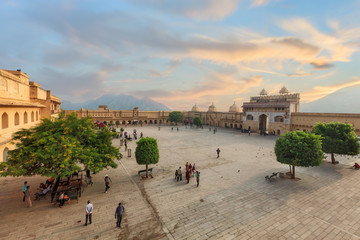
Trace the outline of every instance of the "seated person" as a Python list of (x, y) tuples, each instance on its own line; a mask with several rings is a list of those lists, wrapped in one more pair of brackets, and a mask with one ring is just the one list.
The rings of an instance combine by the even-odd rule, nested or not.
[(40, 183), (40, 185), (38, 189), (38, 190), (42, 191), (48, 187), (43, 183)]
[(50, 178), (46, 180), (46, 186), (48, 186), (52, 185), (55, 179), (51, 177)]
[(360, 165), (357, 163), (355, 163), (353, 167), (356, 169), (360, 169)]
[(37, 199), (41, 196), (43, 196), (47, 194), (50, 190), (50, 186), (49, 186), (41, 192), (39, 192), (35, 193), (35, 199)]
[(60, 202), (60, 203), (59, 207), (61, 208), (64, 204), (64, 203), (68, 201), (70, 204), (70, 199), (67, 194), (66, 192), (64, 193), (62, 193), (59, 198)]

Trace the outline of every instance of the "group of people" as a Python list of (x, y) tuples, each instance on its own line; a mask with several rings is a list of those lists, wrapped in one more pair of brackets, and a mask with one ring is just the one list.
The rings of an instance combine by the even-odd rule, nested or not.
[[(200, 176), (200, 172), (198, 171), (196, 171), (195, 162), (192, 166), (191, 162), (189, 165), (188, 161), (185, 165), (186, 176), (187, 184), (189, 183), (190, 179), (191, 176), (195, 176), (197, 183), (197, 187), (199, 186)], [(181, 165), (175, 172), (175, 179), (178, 181), (182, 181), (182, 174)]]
[[(35, 196), (35, 200), (38, 200), (40, 196), (46, 195), (51, 189), (51, 187), (55, 179), (51, 177), (50, 178), (46, 180), (45, 184), (41, 182), (37, 190), (39, 191), (34, 194)], [(32, 204), (30, 192), (30, 186), (29, 186), (27, 181), (25, 181), (22, 188), (23, 196), (23, 202), (26, 202), (27, 207), (32, 207)]]
[[(121, 202), (120, 202), (117, 207), (115, 211), (115, 218), (117, 221), (116, 220), (116, 225), (117, 227), (121, 227), (122, 216), (124, 212), (125, 209)], [(93, 204), (92, 204), (89, 199), (85, 208), (86, 213), (85, 226), (87, 226), (89, 221), (89, 224), (92, 224), (92, 218), (93, 208)]]

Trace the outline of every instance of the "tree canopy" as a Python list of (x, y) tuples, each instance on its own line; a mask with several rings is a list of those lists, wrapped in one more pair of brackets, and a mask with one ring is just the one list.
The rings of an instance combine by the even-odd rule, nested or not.
[(202, 121), (201, 121), (200, 117), (197, 117), (197, 116), (193, 118), (193, 124), (199, 127), (200, 126), (202, 125)]
[(83, 167), (94, 172), (98, 172), (108, 167), (116, 168), (117, 164), (113, 161), (122, 157), (118, 149), (112, 145), (112, 138), (117, 133), (112, 133), (106, 128), (96, 131), (93, 128), (93, 120), (89, 118), (78, 119), (77, 115), (73, 114), (65, 116), (62, 113), (57, 120), (52, 121), (48, 119), (44, 119), (39, 125), (29, 129), (23, 129), (15, 133), (12, 139), (17, 145), (16, 149), (9, 151), (9, 156), (8, 161), (0, 164), (1, 176), (24, 176), (39, 175), (56, 178), (69, 176), (74, 172), (82, 169)]
[(294, 131), (282, 135), (282, 137), (278, 138), (275, 145), (275, 152), (278, 162), (289, 165), (293, 166), (292, 174), (292, 178), (295, 178), (295, 166), (307, 167), (314, 166), (318, 166), (322, 163), (323, 156), (321, 136), (311, 133), (300, 131)]
[(173, 111), (169, 113), (169, 120), (170, 122), (179, 123), (183, 122), (184, 118), (184, 116), (182, 112), (178, 111)]
[(136, 160), (138, 164), (142, 165), (146, 165), (146, 176), (148, 176), (148, 165), (150, 164), (154, 164), (158, 163), (159, 159), (159, 151), (157, 141), (156, 139), (148, 137), (143, 137), (145, 138), (141, 138), (138, 142), (136, 142), (137, 145), (135, 153)]
[(348, 123), (334, 122), (329, 123), (317, 123), (313, 128), (312, 132), (316, 134), (320, 135), (324, 138), (322, 146), (323, 152), (331, 154), (332, 163), (337, 163), (334, 158), (334, 154), (355, 155), (359, 154), (359, 149), (360, 145), (356, 134), (352, 125)]

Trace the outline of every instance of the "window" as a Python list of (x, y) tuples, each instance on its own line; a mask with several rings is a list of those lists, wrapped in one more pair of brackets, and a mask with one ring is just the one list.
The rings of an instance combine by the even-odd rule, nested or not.
[(281, 116), (276, 116), (274, 119), (275, 122), (284, 122), (284, 118)]
[(9, 127), (8, 122), (8, 117), (7, 113), (3, 113), (2, 118), (2, 129), (8, 128)]
[(38, 121), (38, 117), (39, 117), (38, 111), (36, 111), (36, 121)]
[(28, 122), (28, 116), (26, 111), (24, 114), (24, 124), (27, 124)]
[(253, 120), (253, 116), (251, 115), (247, 115), (246, 121), (247, 120)]
[(32, 110), (31, 115), (31, 122), (34, 122), (34, 112)]
[(20, 124), (20, 118), (19, 113), (16, 112), (14, 118), (14, 125), (16, 126)]

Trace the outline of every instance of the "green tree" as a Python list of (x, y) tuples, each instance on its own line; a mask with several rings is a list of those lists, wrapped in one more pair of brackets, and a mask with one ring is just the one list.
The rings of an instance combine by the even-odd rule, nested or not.
[(178, 124), (176, 123), (180, 123), (183, 122), (184, 118), (184, 116), (182, 112), (178, 111), (173, 111), (169, 113), (169, 121)]
[(118, 120), (115, 122), (117, 128), (120, 124), (120, 121)]
[(334, 122), (329, 123), (318, 123), (313, 127), (312, 132), (316, 134), (320, 135), (324, 138), (322, 146), (324, 153), (331, 153), (331, 160), (333, 164), (339, 163), (335, 159), (334, 154), (355, 155), (359, 154), (359, 147), (360, 147), (357, 136), (352, 125), (348, 123)]
[(294, 131), (282, 135), (282, 137), (278, 138), (275, 145), (275, 152), (278, 162), (290, 165), (290, 171), (293, 179), (295, 177), (295, 166), (307, 167), (314, 166), (318, 166), (322, 163), (323, 156), (321, 136), (311, 133), (300, 131)]
[(137, 145), (135, 153), (136, 160), (138, 164), (142, 165), (146, 164), (146, 177), (148, 177), (148, 165), (150, 164), (154, 164), (158, 163), (159, 159), (159, 153), (157, 141), (156, 139), (148, 137), (144, 137), (146, 138), (142, 138), (137, 142), (136, 143)]
[(1, 176), (26, 176), (39, 175), (56, 178), (66, 177), (83, 168), (94, 172), (98, 172), (108, 167), (116, 168), (117, 164), (113, 161), (122, 157), (118, 149), (112, 145), (112, 137), (115, 135), (105, 128), (97, 131), (92, 129), (93, 121), (91, 118), (83, 118), (79, 120), (75, 113), (65, 117), (62, 113), (55, 121), (44, 119), (38, 126), (28, 129), (23, 129), (14, 134), (12, 141), (17, 144), (18, 148), (9, 152), (9, 160), (0, 164)]
[(200, 127), (202, 123), (201, 119), (199, 118), (201, 117), (194, 117), (193, 120), (193, 124), (197, 126), (198, 127)]

